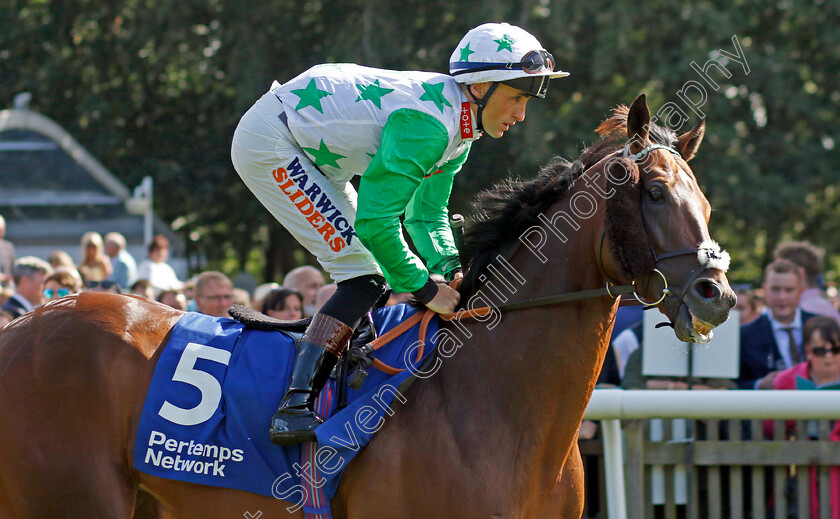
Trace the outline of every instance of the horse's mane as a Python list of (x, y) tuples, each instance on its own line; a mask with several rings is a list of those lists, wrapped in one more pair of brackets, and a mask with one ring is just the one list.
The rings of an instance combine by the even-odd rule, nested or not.
[[(628, 107), (621, 105), (614, 109), (610, 117), (601, 123), (595, 131), (602, 137), (589, 147), (583, 149), (578, 159), (571, 162), (562, 157), (556, 156), (540, 170), (536, 178), (528, 180), (509, 178), (477, 194), (473, 206), (472, 220), (465, 233), (460, 248), (461, 264), (468, 269), (459, 288), (463, 302), (479, 288), (481, 275), (497, 255), (506, 253), (509, 245), (514, 242), (531, 226), (539, 224), (538, 215), (544, 212), (564, 195), (584, 171), (608, 155), (623, 147), (626, 140)], [(649, 137), (652, 142), (669, 146), (676, 145), (676, 135), (671, 131), (651, 123)]]

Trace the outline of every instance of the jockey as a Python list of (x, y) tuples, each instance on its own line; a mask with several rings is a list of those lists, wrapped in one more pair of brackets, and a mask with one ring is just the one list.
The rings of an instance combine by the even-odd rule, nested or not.
[[(386, 291), (387, 283), (396, 292), (409, 292), (438, 314), (454, 311), (460, 294), (445, 284), (436, 284), (429, 274), (441, 275), (448, 280), (460, 277), (460, 265), (448, 219), (447, 206), (455, 175), (466, 160), (472, 143), (484, 132), (497, 139), (524, 116), (529, 97), (545, 97), (549, 79), (566, 76), (567, 72), (553, 71), (554, 59), (530, 33), (506, 23), (487, 23), (469, 31), (452, 54), (449, 75), (424, 72), (399, 72), (345, 64), (320, 64), (281, 85), (275, 82), (241, 119), (233, 137), (231, 156), (235, 169), (249, 189), (283, 226), (317, 258), (338, 286), (334, 294), (313, 317), (300, 342), (289, 387), (270, 423), (271, 441), (282, 446), (315, 440), (314, 429), (323, 421), (311, 411), (316, 398), (359, 323)], [(424, 262), (410, 250), (403, 237), (400, 217), (405, 214), (405, 226)], [(361, 176), (358, 194), (349, 182), (356, 174)]]

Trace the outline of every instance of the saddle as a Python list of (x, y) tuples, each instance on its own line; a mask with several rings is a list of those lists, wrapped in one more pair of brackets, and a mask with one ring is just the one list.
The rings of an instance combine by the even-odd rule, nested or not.
[(311, 321), (311, 317), (299, 320), (282, 320), (271, 317), (248, 307), (239, 304), (235, 304), (230, 307), (228, 311), (230, 316), (247, 327), (263, 331), (275, 331), (287, 333), (291, 335), (298, 334), (302, 334), (306, 329)]

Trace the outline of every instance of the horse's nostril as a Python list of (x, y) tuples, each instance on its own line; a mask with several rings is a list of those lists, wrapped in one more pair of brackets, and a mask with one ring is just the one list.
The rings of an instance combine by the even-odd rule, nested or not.
[(722, 293), (720, 289), (716, 283), (706, 280), (702, 280), (695, 283), (694, 287), (696, 292), (702, 297), (706, 299), (716, 299), (721, 297)]

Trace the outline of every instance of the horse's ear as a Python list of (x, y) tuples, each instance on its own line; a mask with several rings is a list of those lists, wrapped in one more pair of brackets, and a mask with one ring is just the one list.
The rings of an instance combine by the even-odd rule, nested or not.
[(629, 151), (634, 154), (641, 152), (647, 145), (650, 125), (650, 112), (646, 100), (646, 95), (643, 93), (638, 96), (629, 109), (627, 120), (627, 131), (629, 140)]
[(679, 136), (678, 139), (677, 147), (680, 154), (686, 162), (690, 161), (696, 154), (705, 134), (705, 119), (703, 119), (693, 128), (689, 131)]

